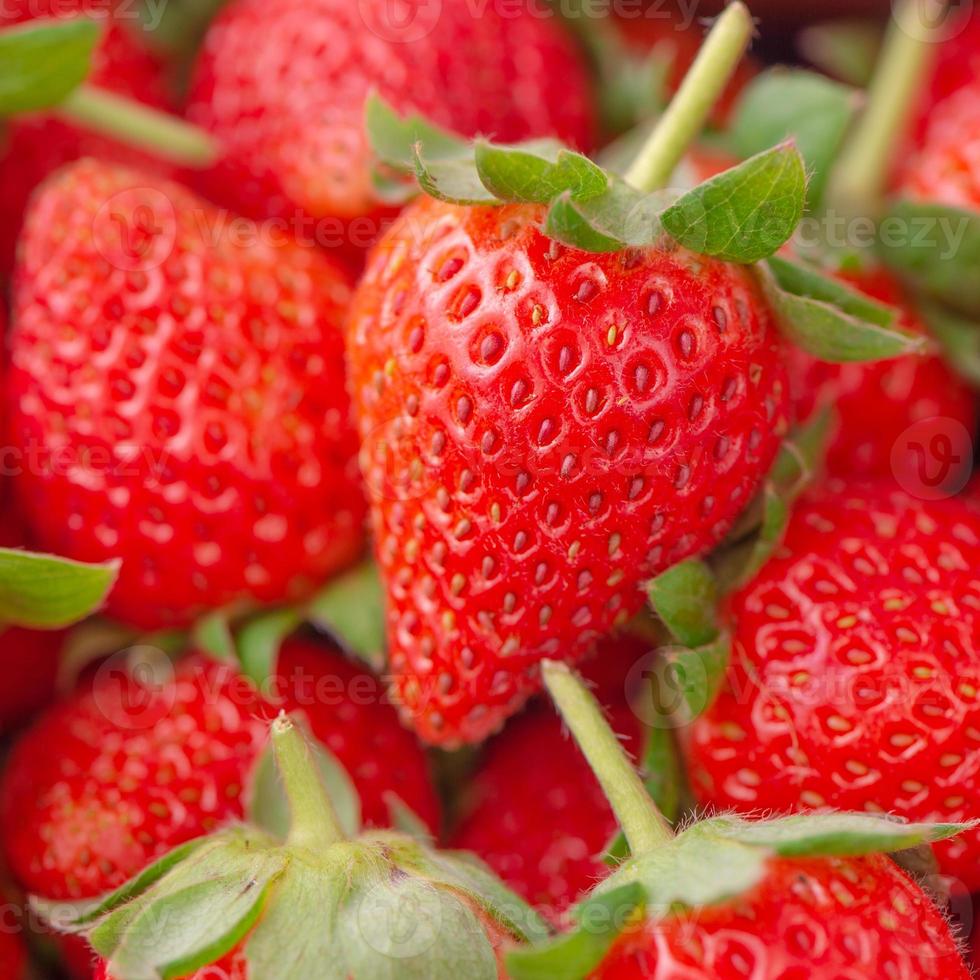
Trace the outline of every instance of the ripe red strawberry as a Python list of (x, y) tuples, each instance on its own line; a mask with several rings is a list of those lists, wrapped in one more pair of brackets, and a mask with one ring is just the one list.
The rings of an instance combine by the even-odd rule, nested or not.
[(275, 602), (309, 593), (325, 577), (353, 561), (361, 551), (364, 505), (356, 474), (356, 438), (344, 385), (342, 321), (350, 293), (345, 275), (320, 251), (285, 240), (251, 242), (224, 221), (224, 216), (175, 183), (87, 160), (68, 168), (44, 187), (30, 211), (16, 283), (7, 398), (14, 444), (26, 462), (14, 486), (41, 547), (77, 559), (123, 558), (123, 572), (108, 604), (112, 615), (144, 628), (185, 623), (200, 613), (236, 601)]
[(643, 600), (638, 584), (670, 565), (719, 542), (751, 497), (774, 457), (785, 424), (787, 388), (780, 346), (754, 280), (747, 271), (677, 249), (588, 254), (553, 243), (537, 229), (543, 213), (536, 207), (465, 208), (423, 199), (406, 210), (373, 253), (352, 306), (349, 359), (363, 442), (362, 467), (371, 493), (378, 555), (387, 585), (390, 662), (403, 712), (426, 740), (443, 744), (476, 741), (491, 733), (540, 685), (535, 667), (543, 656), (581, 657), (596, 639), (638, 611)]
[[(130, 166), (153, 167), (156, 172), (165, 173), (168, 169), (165, 164), (120, 143), (84, 130), (50, 116), (38, 115), (21, 117), (6, 123), (0, 137), (0, 279), (5, 279), (12, 269), (16, 243), (30, 194), (44, 178), (71, 161), (90, 156)], [(160, 109), (170, 107), (162, 65), (141, 41), (133, 7), (128, 4), (95, 0), (5, 0), (0, 13), (0, 28), (39, 18), (88, 15), (107, 21), (105, 38), (96, 55), (91, 81), (99, 86)]]
[(887, 857), (876, 855), (865, 858), (772, 859), (765, 880), (748, 893), (716, 907), (678, 914), (661, 923), (648, 923), (620, 938), (597, 971), (590, 975), (595, 980), (639, 980), (651, 977), (682, 977), (692, 980), (738, 980), (747, 976), (763, 980), (853, 980), (888, 980), (901, 976), (940, 980), (968, 980), (969, 974), (941, 914), (919, 888)]
[[(101, 976), (149, 976), (234, 977), (307, 977), (329, 968), (336, 977), (404, 975), (406, 970), (420, 976), (502, 977), (504, 948), (549, 934), (542, 920), (475, 861), (436, 851), (428, 842), (397, 832), (352, 832), (341, 818), (294, 723), (283, 713), (272, 726), (271, 743), (289, 811), (289, 825), (274, 835), (255, 825), (233, 826), (170, 854), (163, 863), (104, 900), (102, 909), (86, 921), (76, 905), (49, 906), (52, 921), (87, 936), (104, 959)], [(160, 921), (168, 923), (164, 944), (147, 936), (145, 913), (158, 937)], [(169, 917), (176, 901), (183, 914)]]
[(468, 135), (484, 134), (505, 142), (553, 134), (575, 146), (587, 147), (592, 140), (593, 114), (587, 76), (574, 44), (555, 17), (540, 17), (522, 9), (505, 11), (491, 3), (475, 10), (463, 0), (360, 0), (234, 0), (213, 24), (207, 36), (190, 91), (188, 117), (217, 136), (229, 152), (206, 185), (211, 194), (243, 214), (292, 218), (299, 212), (314, 218), (374, 218), (351, 226), (348, 233), (327, 221), (317, 226), (321, 232), (364, 249), (376, 235), (380, 201), (372, 186), (370, 154), (363, 132), (363, 104), (372, 88), (401, 109), (413, 108), (449, 128)]
[(93, 683), (46, 713), (17, 743), (0, 787), (0, 827), (10, 867), (26, 891), (57, 900), (89, 898), (111, 890), (176, 845), (242, 817), (256, 760), (266, 741), (265, 720), (280, 706), (305, 714), (313, 735), (331, 750), (351, 778), (362, 799), (362, 815), (372, 826), (389, 823), (388, 792), (394, 793), (432, 828), (438, 824), (438, 809), (423, 756), (411, 735), (400, 727), (377, 681), (340, 657), (300, 641), (290, 641), (280, 654), (276, 698), (265, 700), (234, 668), (196, 656), (180, 662), (173, 677), (153, 686), (117, 670), (100, 670)]
[[(813, 494), (794, 512), (783, 548), (754, 581), (731, 599), (729, 610), (734, 636), (734, 653), (726, 687), (714, 705), (689, 729), (688, 751), (695, 791), (703, 805), (744, 811), (834, 807), (892, 813), (915, 820), (971, 820), (980, 805), (980, 510), (961, 498), (922, 502), (886, 483), (848, 486), (835, 483)], [(974, 831), (935, 846), (943, 869), (973, 890), (980, 888), (980, 836)]]
[(630, 855), (575, 911), (575, 933), (529, 950), (517, 950), (507, 960), (512, 980), (558, 975), (616, 980), (650, 978), (697, 980), (795, 980), (806, 977), (828, 980), (906, 977), (967, 980), (968, 974), (946, 921), (920, 888), (883, 854), (945, 837), (961, 828), (926, 824), (899, 824), (884, 818), (843, 812), (816, 816), (745, 820), (730, 816), (708, 818), (674, 831), (657, 809), (593, 699), (565, 665), (549, 661), (543, 668), (549, 692), (610, 799), (630, 846)]
[[(910, 354), (890, 360), (867, 363), (832, 364), (820, 361), (795, 347), (790, 356), (790, 381), (798, 418), (805, 419), (820, 406), (831, 406), (835, 411), (835, 427), (825, 463), (829, 474), (844, 476), (898, 476), (902, 486), (918, 486), (921, 457), (907, 447), (895, 449), (911, 426), (932, 418), (959, 424), (972, 437), (976, 431), (978, 403), (976, 395), (934, 352), (928, 355)], [(877, 266), (839, 272), (839, 277), (862, 292), (900, 311), (900, 327), (921, 335), (926, 329), (902, 294), (899, 285), (885, 269)], [(953, 481), (963, 474), (951, 473)]]
[(24, 945), (18, 933), (0, 929), (0, 980), (26, 980), (27, 974), (27, 957)]
[(900, 192), (906, 196), (972, 210), (980, 210), (980, 161), (977, 154), (980, 135), (980, 77), (950, 95), (933, 109), (919, 147), (906, 162), (900, 181)]
[[(454, 848), (471, 851), (485, 861), (507, 884), (550, 920), (558, 922), (567, 909), (610, 871), (602, 856), (618, 829), (617, 821), (600, 787), (582, 755), (564, 731), (561, 721), (549, 705), (534, 703), (488, 744), (478, 769), (464, 792), (464, 815), (451, 840)], [(611, 675), (595, 690), (628, 752), (635, 757), (640, 747), (641, 723), (626, 699), (625, 682), (628, 669), (648, 651), (646, 643), (626, 637), (602, 643), (593, 661), (583, 666), (593, 683), (596, 670)]]

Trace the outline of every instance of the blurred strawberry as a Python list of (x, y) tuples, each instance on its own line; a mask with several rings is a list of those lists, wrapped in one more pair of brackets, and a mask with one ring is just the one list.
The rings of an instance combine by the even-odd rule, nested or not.
[[(48, 115), (20, 117), (6, 123), (0, 134), (0, 280), (5, 279), (13, 266), (16, 243), (29, 197), (43, 179), (65, 164), (85, 156), (92, 156), (126, 165), (149, 167), (160, 173), (170, 170), (165, 164), (118, 142), (86, 131)], [(106, 35), (96, 55), (91, 81), (99, 86), (164, 110), (170, 106), (162, 65), (140, 41), (134, 5), (122, 0), (16, 0), (5, 0), (0, 7), (0, 28), (39, 18), (90, 15), (107, 21)]]
[(19, 934), (15, 932), (7, 931), (9, 927), (0, 927), (0, 980), (27, 980), (27, 956), (26, 949)]
[(587, 147), (593, 139), (593, 113), (587, 75), (574, 44), (555, 16), (536, 16), (522, 7), (507, 14), (492, 3), (475, 11), (463, 0), (360, 0), (234, 0), (210, 27), (189, 94), (188, 117), (218, 137), (228, 149), (227, 159), (210, 176), (205, 188), (213, 197), (250, 216), (295, 218), (299, 212), (315, 219), (343, 219), (316, 226), (336, 237), (335, 243), (365, 248), (378, 233), (378, 220), (385, 212), (372, 183), (370, 153), (363, 132), (364, 97), (374, 88), (399, 109), (412, 108), (456, 132), (510, 141), (553, 134), (578, 147)]

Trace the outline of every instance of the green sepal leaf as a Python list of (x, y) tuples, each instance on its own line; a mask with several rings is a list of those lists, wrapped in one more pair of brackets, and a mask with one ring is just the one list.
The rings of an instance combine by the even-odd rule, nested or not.
[(973, 828), (976, 824), (905, 823), (885, 817), (859, 813), (814, 813), (786, 816), (763, 821), (750, 821), (732, 817), (720, 817), (701, 823), (704, 832), (761, 848), (784, 857), (853, 856), (901, 851), (950, 838)]
[(569, 149), (556, 140), (545, 139), (514, 146), (501, 146), (478, 140), (475, 146), (475, 163), (482, 185), (497, 199), (513, 202), (547, 204), (566, 191), (576, 200), (586, 200), (603, 194), (609, 188), (609, 179), (605, 172), (588, 158)]
[(472, 152), (467, 141), (430, 122), (420, 115), (412, 114), (402, 117), (377, 92), (371, 92), (365, 102), (365, 124), (368, 140), (375, 154), (382, 163), (399, 170), (414, 173), (416, 168), (416, 149), (420, 144), (425, 147), (427, 159), (438, 160), (457, 158)]
[(14, 549), (0, 548), (0, 623), (38, 629), (60, 629), (79, 621), (101, 608), (118, 577), (121, 562), (113, 561), (102, 564), (87, 564), (49, 555), (33, 553)]
[(832, 77), (859, 88), (866, 88), (872, 80), (880, 51), (882, 39), (881, 23), (872, 20), (842, 18), (827, 22), (815, 24), (801, 31), (798, 38), (798, 48), (808, 61)]
[(472, 147), (467, 146), (459, 155), (435, 157), (429, 156), (425, 144), (419, 142), (414, 149), (415, 174), (420, 187), (430, 196), (440, 200), (463, 205), (497, 205), (501, 203), (494, 194), (483, 185), (476, 167)]
[[(277, 769), (273, 747), (270, 741), (253, 770), (249, 799), (248, 818), (253, 824), (279, 840), (284, 840), (288, 834), (291, 818), (288, 799)], [(362, 830), (360, 798), (350, 776), (334, 755), (320, 742), (308, 735), (307, 740), (311, 757), (314, 761), (339, 823), (346, 835), (355, 836)]]
[(244, 624), (237, 635), (237, 654), (243, 673), (261, 688), (275, 674), (279, 654), (283, 641), (302, 624), (301, 612), (292, 608), (284, 608), (262, 614)]
[(900, 200), (893, 204), (888, 215), (879, 223), (878, 238), (882, 258), (901, 277), (917, 290), (967, 315), (980, 316), (980, 279), (975, 272), (980, 266), (980, 212), (935, 203)]
[(773, 256), (758, 267), (760, 279), (783, 331), (795, 344), (821, 360), (837, 363), (884, 360), (910, 353), (919, 353), (925, 348), (925, 339), (898, 328), (898, 312), (865, 296), (807, 264)]
[(508, 976), (515, 980), (581, 980), (591, 974), (602, 962), (617, 937), (642, 908), (646, 898), (646, 890), (640, 882), (634, 881), (620, 887), (596, 892), (575, 908), (574, 913), (578, 927), (546, 944), (514, 950), (507, 955), (506, 963)]
[(860, 102), (860, 94), (854, 90), (811, 72), (792, 69), (776, 68), (757, 76), (744, 90), (737, 106), (729, 137), (733, 152), (740, 158), (759, 153), (789, 138), (794, 140), (805, 162), (810, 178), (808, 199), (812, 207), (821, 197), (830, 171)]
[(387, 791), (383, 796), (390, 815), (392, 828), (420, 842), (431, 842), (433, 838), (432, 831), (417, 813), (410, 808), (398, 795), (391, 791)]
[(646, 195), (636, 190), (621, 180), (613, 178), (607, 191), (600, 196), (577, 201), (568, 191), (558, 197), (551, 205), (542, 230), (546, 235), (569, 246), (593, 253), (620, 251), (629, 246), (643, 246), (653, 244), (665, 236), (659, 217), (665, 202), (663, 194)]
[(87, 79), (91, 71), (93, 54), (103, 35), (102, 25), (90, 18), (80, 17), (71, 19), (39, 20), (0, 30), (0, 116), (39, 111), (57, 106)]
[(802, 217), (805, 204), (807, 179), (803, 157), (791, 141), (765, 151), (699, 185), (685, 194), (661, 215), (662, 226), (673, 238), (692, 251), (737, 263), (753, 263), (774, 254), (792, 236)]
[(689, 723), (702, 714), (711, 706), (721, 689), (731, 657), (732, 640), (729, 632), (722, 630), (712, 642), (696, 647), (673, 647), (664, 652), (663, 670), (665, 686), (660, 695), (661, 699), (667, 698), (666, 692), (676, 692), (676, 696), (671, 699), (672, 716), (680, 723)]
[(677, 642), (689, 647), (698, 647), (711, 642), (718, 637), (717, 614), (718, 592), (714, 574), (706, 563), (698, 559), (689, 559), (673, 566), (648, 583), (647, 590), (651, 606), (670, 631)]
[(376, 671), (383, 670), (386, 658), (385, 615), (384, 589), (376, 566), (372, 561), (365, 563), (333, 579), (309, 604), (306, 611), (307, 618), (317, 627), (327, 631), (345, 650), (354, 655)]
[(973, 386), (980, 387), (980, 323), (975, 319), (966, 317), (937, 303), (922, 300), (918, 305), (919, 311), (928, 325), (931, 333), (942, 349), (946, 360), (950, 367)]
[(238, 662), (237, 652), (230, 620), (226, 610), (217, 610), (196, 621), (191, 632), (191, 642), (197, 649), (218, 661), (234, 664)]

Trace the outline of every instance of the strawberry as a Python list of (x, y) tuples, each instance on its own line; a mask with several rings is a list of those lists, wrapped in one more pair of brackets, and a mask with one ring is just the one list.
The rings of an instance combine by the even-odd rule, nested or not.
[(914, 199), (936, 202), (973, 211), (980, 210), (980, 164), (977, 159), (977, 147), (980, 142), (980, 77), (956, 91), (933, 108), (919, 148), (907, 161), (902, 173), (899, 190), (905, 195)]
[(26, 950), (19, 934), (0, 929), (0, 980), (26, 980), (27, 974), (27, 959)]
[(545, 655), (580, 657), (598, 637), (640, 610), (639, 583), (674, 563), (717, 544), (749, 500), (774, 457), (787, 414), (787, 384), (778, 341), (754, 279), (743, 269), (676, 249), (655, 248), (593, 255), (559, 245), (540, 233), (538, 207), (467, 208), (423, 199), (408, 208), (375, 249), (353, 301), (350, 331), (351, 384), (360, 418), (363, 471), (371, 492), (378, 556), (388, 587), (390, 661), (399, 701), (424, 739), (442, 744), (475, 741), (493, 732), (538, 686), (534, 665)]
[[(804, 419), (821, 406), (835, 409), (835, 429), (828, 448), (826, 466), (831, 475), (863, 477), (898, 476), (902, 486), (918, 486), (921, 458), (910, 448), (903, 445), (904, 454), (896, 457), (896, 446), (913, 425), (933, 419), (959, 424), (971, 437), (975, 435), (978, 405), (975, 393), (935, 353), (907, 355), (891, 360), (868, 363), (830, 364), (818, 360), (798, 348), (793, 348), (789, 360), (790, 380), (797, 417)], [(867, 295), (900, 311), (902, 328), (917, 335), (927, 332), (891, 274), (878, 265), (857, 269), (842, 269), (837, 276)], [(952, 484), (963, 474), (959, 471), (948, 474)]]
[(706, 819), (675, 833), (654, 805), (596, 704), (565, 664), (545, 664), (546, 683), (564, 718), (609, 797), (633, 854), (575, 910), (578, 928), (549, 945), (514, 952), (507, 960), (511, 980), (554, 975), (624, 980), (656, 977), (695, 980), (786, 980), (809, 977), (819, 980), (909, 977), (965, 980), (969, 976), (944, 917), (916, 884), (881, 852), (902, 850), (903, 843), (941, 838), (960, 828), (927, 824), (899, 824), (881, 817), (839, 813), (820, 816), (743, 820), (730, 816)]
[(438, 823), (438, 809), (423, 757), (411, 735), (401, 728), (377, 681), (337, 655), (296, 639), (284, 645), (269, 697), (264, 697), (231, 666), (197, 656), (180, 661), (174, 673), (157, 683), (122, 672), (111, 664), (98, 672), (93, 682), (47, 712), (16, 744), (0, 789), (0, 825), (10, 867), (26, 890), (51, 899), (91, 898), (114, 888), (174, 846), (242, 817), (267, 727), (261, 719), (283, 705), (304, 715), (311, 731), (334, 754), (360, 792), (363, 818), (371, 825), (387, 824), (392, 793), (433, 828)]
[(205, 611), (236, 601), (272, 602), (309, 593), (323, 578), (353, 561), (361, 551), (364, 503), (356, 479), (356, 439), (344, 386), (342, 321), (350, 294), (346, 277), (326, 256), (288, 240), (250, 242), (214, 209), (177, 184), (89, 160), (64, 170), (40, 191), (28, 218), (16, 280), (7, 398), (13, 442), (26, 464), (13, 482), (40, 546), (71, 558), (123, 558), (123, 571), (108, 608), (115, 617), (144, 628), (184, 624)]
[[(175, 977), (269, 977), (296, 980), (329, 970), (337, 977), (425, 976), (446, 975), (486, 978), (501, 976), (504, 945), (547, 936), (546, 927), (530, 909), (474, 861), (434, 850), (429, 844), (399, 832), (356, 832), (346, 827), (334, 794), (329, 793), (303, 739), (284, 713), (272, 726), (272, 745), (291, 819), (280, 835), (252, 825), (232, 827), (174, 851), (146, 873), (104, 899), (93, 915), (74, 905), (47, 906), (53, 922), (86, 935), (105, 960), (102, 977), (164, 976)], [(150, 938), (144, 914), (156, 923), (157, 938)], [(171, 918), (166, 910), (177, 900), (183, 913)], [(167, 920), (166, 939), (158, 938), (161, 913)]]
[[(65, 164), (85, 156), (90, 156), (130, 166), (151, 167), (162, 174), (169, 169), (162, 162), (113, 140), (91, 133), (49, 115), (24, 116), (7, 123), (0, 138), (0, 279), (5, 279), (12, 269), (16, 243), (30, 195), (42, 180)], [(132, 19), (134, 11), (126, 4), (113, 1), (114, 9), (109, 13), (105, 37), (97, 53), (91, 80), (101, 87), (160, 109), (169, 107), (162, 64), (140, 41)], [(11, 26), (37, 18), (87, 15), (105, 19), (110, 5), (103, 0), (6, 0), (0, 12), (0, 27)]]
[(403, 108), (413, 108), (469, 136), (481, 133), (509, 142), (552, 133), (579, 147), (592, 141), (593, 115), (587, 75), (573, 44), (554, 16), (541, 17), (523, 9), (506, 11), (490, 3), (475, 13), (464, 0), (429, 3), (424, 0), (364, 0), (355, 6), (343, 0), (233, 0), (208, 31), (190, 90), (187, 115), (223, 142), (228, 154), (206, 185), (211, 194), (237, 211), (256, 217), (364, 219), (344, 233), (326, 222), (316, 227), (362, 249), (376, 236), (383, 209), (370, 177), (370, 152), (363, 134), (363, 102), (373, 88)]
[[(535, 703), (513, 721), (487, 747), (479, 767), (464, 792), (464, 814), (452, 837), (452, 847), (476, 853), (510, 886), (550, 920), (558, 922), (567, 909), (611, 870), (601, 857), (618, 829), (614, 815), (583, 757), (563, 734), (562, 725), (550, 706)], [(583, 666), (593, 684), (597, 670), (612, 676), (596, 690), (610, 714), (611, 721), (631, 755), (638, 755), (642, 725), (626, 699), (624, 674), (647, 652), (647, 645), (627, 637), (602, 643), (594, 660)]]
[[(810, 495), (793, 514), (782, 549), (728, 604), (734, 651), (727, 682), (716, 702), (687, 732), (687, 750), (695, 792), (703, 805), (746, 812), (832, 807), (892, 813), (911, 819), (953, 821), (974, 816), (980, 804), (977, 743), (980, 733), (980, 510), (962, 498), (921, 501), (886, 482), (848, 485), (834, 482)], [(941, 868), (973, 890), (980, 888), (980, 834), (973, 831), (936, 847)]]

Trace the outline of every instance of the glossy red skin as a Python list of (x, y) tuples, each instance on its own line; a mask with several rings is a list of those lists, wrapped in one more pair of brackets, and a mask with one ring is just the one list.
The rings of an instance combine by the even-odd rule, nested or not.
[(26, 950), (19, 934), (0, 930), (0, 980), (25, 980), (26, 976), (27, 960)]
[[(694, 789), (701, 805), (723, 810), (784, 812), (806, 808), (889, 811), (910, 819), (941, 822), (972, 820), (980, 807), (980, 509), (959, 497), (925, 503), (882, 483), (847, 487), (835, 483), (807, 498), (794, 513), (783, 548), (754, 581), (731, 599), (728, 611), (734, 630), (734, 653), (727, 683), (715, 704), (688, 731), (687, 755)], [(980, 833), (970, 832), (935, 846), (941, 867), (972, 891), (980, 889)]]
[(642, 607), (641, 581), (685, 557), (707, 550), (722, 538), (751, 497), (774, 457), (786, 421), (787, 387), (778, 340), (749, 273), (680, 250), (588, 255), (550, 242), (535, 227), (542, 214), (532, 207), (464, 208), (423, 199), (406, 210), (372, 255), (352, 307), (348, 360), (363, 442), (361, 462), (372, 504), (378, 557), (387, 584), (390, 664), (405, 716), (426, 741), (449, 745), (480, 740), (494, 731), (541, 685), (536, 667), (542, 657), (580, 658), (599, 637)]
[[(394, 0), (362, 0), (233, 0), (213, 24), (204, 43), (189, 94), (188, 117), (216, 135), (228, 149), (227, 159), (206, 182), (210, 194), (248, 215), (354, 219), (369, 215), (373, 220), (340, 231), (345, 243), (367, 248), (384, 216), (370, 180), (371, 160), (363, 129), (363, 100), (373, 88), (402, 111), (412, 109), (464, 136), (486, 135), (506, 142), (553, 134), (577, 147), (588, 148), (593, 140), (593, 109), (586, 70), (575, 44), (558, 19), (488, 4), (477, 10), (463, 0)], [(405, 22), (418, 26), (411, 36), (384, 27)]]
[[(616, 819), (588, 764), (551, 705), (543, 702), (534, 702), (487, 745), (477, 771), (463, 793), (464, 814), (450, 841), (453, 848), (473, 852), (540, 913), (559, 925), (568, 909), (612, 870), (601, 858), (619, 828)], [(641, 721), (627, 703), (625, 685), (627, 672), (648, 650), (648, 645), (628, 637), (601, 643), (595, 663), (584, 664), (584, 673), (606, 709), (607, 719), (634, 759), (639, 755), (642, 735)], [(595, 685), (597, 669), (604, 684)]]
[(252, 770), (267, 741), (268, 722), (281, 707), (295, 708), (297, 671), (316, 682), (341, 683), (345, 693), (338, 703), (325, 693), (318, 704), (302, 706), (317, 737), (330, 746), (358, 789), (366, 821), (388, 824), (386, 792), (393, 791), (434, 828), (438, 825), (438, 806), (421, 752), (411, 735), (400, 728), (394, 711), (369, 693), (381, 691), (371, 677), (358, 689), (350, 683), (357, 674), (341, 656), (292, 640), (281, 654), (279, 673), (284, 685), (267, 701), (236, 671), (196, 656), (180, 662), (175, 679), (147, 699), (147, 690), (120, 673), (100, 673), (91, 688), (82, 690), (45, 714), (17, 743), (0, 786), (0, 826), (9, 865), (26, 892), (54, 899), (82, 899), (105, 894), (175, 846), (244, 816)]
[(878, 855), (865, 858), (772, 859), (764, 881), (738, 899), (655, 924), (651, 922), (619, 939), (598, 969), (589, 975), (592, 980), (776, 980), (967, 980), (970, 976), (944, 919), (930, 900), (889, 858)]
[[(107, 605), (112, 616), (144, 629), (185, 624), (204, 612), (240, 599), (268, 603), (301, 597), (361, 554), (365, 505), (357, 476), (356, 437), (344, 384), (342, 323), (350, 293), (347, 277), (322, 252), (287, 241), (253, 243), (239, 239), (213, 208), (179, 185), (85, 160), (53, 177), (33, 204), (17, 272), (6, 400), (14, 446), (23, 452), (24, 466), (13, 482), (26, 516), (42, 548), (81, 560), (123, 559), (122, 571)], [(139, 252), (119, 249), (118, 215)]]
[[(128, 146), (49, 116), (28, 115), (6, 124), (0, 138), (0, 279), (6, 279), (13, 266), (16, 242), (30, 194), (44, 178), (71, 161), (90, 156), (124, 165), (148, 167), (161, 174), (172, 170), (168, 165)], [(166, 90), (163, 66), (145, 45), (140, 30), (132, 18), (135, 8), (128, 4), (122, 11), (129, 18), (118, 16), (108, 21), (104, 40), (96, 52), (91, 81), (101, 87), (161, 109), (170, 109), (172, 102)], [(5, 0), (0, 16), (0, 28), (47, 16), (76, 16), (85, 12), (106, 21), (107, 2), (102, 0)]]
[[(789, 361), (791, 386), (798, 419), (805, 420), (819, 407), (831, 406), (836, 418), (825, 461), (826, 470), (831, 476), (870, 477), (898, 476), (903, 486), (916, 485), (919, 459), (911, 452), (893, 461), (893, 447), (913, 424), (932, 418), (948, 419), (963, 426), (972, 437), (976, 433), (978, 402), (975, 392), (933, 351), (926, 355), (912, 354), (884, 361), (832, 365), (818, 360), (800, 349), (792, 348)], [(838, 277), (861, 292), (900, 310), (899, 326), (918, 335), (927, 331), (891, 275), (879, 266), (865, 269), (839, 272)]]
[(975, 76), (970, 84), (956, 91), (932, 109), (920, 146), (904, 167), (899, 189), (900, 195), (975, 211), (980, 209), (980, 157), (977, 150), (980, 145), (980, 76)]

